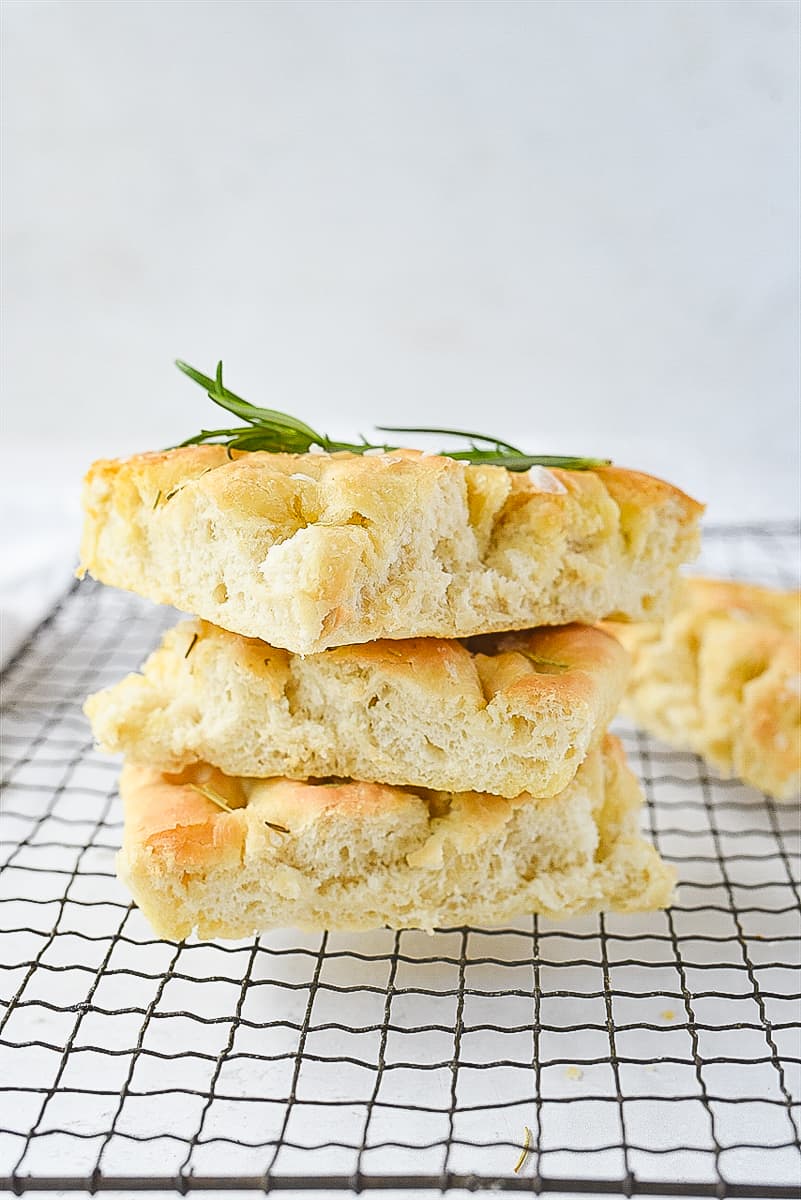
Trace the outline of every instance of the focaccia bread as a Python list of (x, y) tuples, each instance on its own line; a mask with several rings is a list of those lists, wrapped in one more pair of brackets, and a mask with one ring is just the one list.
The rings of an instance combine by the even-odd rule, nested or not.
[(526, 794), (510, 800), (474, 793), (431, 792), (351, 781), (315, 782), (233, 779), (209, 767), (195, 766), (176, 776), (129, 764), (122, 770), (121, 791), (125, 804), (125, 832), (117, 868), (158, 935), (179, 940), (196, 928), (200, 938), (248, 936), (255, 931), (284, 926), (315, 929), (433, 928), (466, 924), (493, 925), (527, 912), (560, 917), (597, 910), (640, 911), (669, 905), (675, 876), (637, 829), (642, 794), (615, 739), (609, 738), (587, 758), (569, 787), (553, 799), (535, 799)]
[(798, 795), (801, 771), (801, 593), (764, 588), (748, 584), (698, 578), (684, 581), (673, 616), (663, 624), (607, 625), (632, 654), (633, 665), (622, 710), (641, 725), (667, 742), (700, 754), (726, 776), (735, 775), (779, 800), (789, 800)]
[(590, 748), (599, 742), (622, 698), (629, 658), (616, 639), (594, 627), (576, 626), (487, 636), (468, 643), (441, 639), (385, 640), (301, 657), (200, 621), (187, 621), (170, 630), (141, 670), (88, 700), (85, 707), (98, 742), (105, 751), (174, 772), (200, 760), (231, 775), (308, 777), (335, 776), (445, 790), (475, 790), (513, 797), (524, 791), (549, 797), (567, 786)]
[(666, 483), (625, 469), (512, 473), (501, 467), (472, 466), (444, 457), (407, 451), (384, 455), (227, 453), (224, 446), (206, 444), (94, 464), (85, 481), (81, 572), (199, 616), (222, 627), (303, 654), (380, 638), (453, 637), (613, 617), (638, 620), (660, 614), (668, 602), (677, 567), (697, 553), (700, 505)]

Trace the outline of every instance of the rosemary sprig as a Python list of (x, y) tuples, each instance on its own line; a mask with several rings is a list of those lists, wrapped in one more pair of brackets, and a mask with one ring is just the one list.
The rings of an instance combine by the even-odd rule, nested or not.
[[(326, 453), (346, 451), (356, 454), (375, 452), (392, 452), (401, 448), (387, 443), (372, 443), (363, 438), (357, 443), (338, 441), (318, 432), (302, 421), (278, 410), (257, 407), (230, 391), (223, 383), (223, 363), (218, 362), (214, 378), (205, 375), (182, 360), (175, 360), (179, 369), (203, 388), (213, 402), (244, 421), (245, 425), (202, 431), (179, 444), (183, 446), (211, 443), (225, 445), (229, 450), (307, 453), (313, 446)], [(606, 459), (551, 455), (529, 455), (503, 439), (483, 434), (430, 427), (378, 426), (380, 432), (418, 434), (437, 434), (468, 439), (469, 447), (437, 451), (442, 456), (472, 464), (497, 465), (516, 472), (523, 472), (534, 466), (557, 467), (574, 470), (589, 470), (608, 465), (611, 460)]]

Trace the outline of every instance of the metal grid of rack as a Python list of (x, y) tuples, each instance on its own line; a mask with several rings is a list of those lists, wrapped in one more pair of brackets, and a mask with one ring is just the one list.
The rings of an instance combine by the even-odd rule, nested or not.
[[(0, 1026), (0, 1177), (6, 1189), (29, 1190), (496, 1190), (795, 1197), (801, 1160), (801, 1034), (799, 974), (798, 809), (773, 804), (736, 782), (714, 779), (694, 756), (672, 751), (625, 726), (619, 731), (647, 793), (646, 828), (682, 879), (677, 906), (664, 914), (581, 918), (564, 925), (531, 917), (504, 928), (311, 935), (287, 930), (238, 943), (157, 942), (113, 873), (122, 820), (115, 788), (117, 766), (94, 750), (81, 707), (84, 695), (136, 668), (173, 615), (128, 595), (85, 583), (71, 589), (5, 672), (0, 950), (3, 1010)], [(765, 529), (713, 528), (706, 537), (705, 570), (780, 584), (794, 583), (799, 530), (774, 525)]]

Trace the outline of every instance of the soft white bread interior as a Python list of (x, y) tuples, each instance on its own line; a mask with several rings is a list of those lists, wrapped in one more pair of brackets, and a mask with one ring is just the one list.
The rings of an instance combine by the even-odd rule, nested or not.
[(200, 621), (188, 621), (170, 630), (139, 673), (88, 699), (85, 707), (97, 740), (106, 751), (174, 773), (195, 762), (207, 762), (230, 775), (308, 777), (333, 776), (454, 791), (474, 790), (513, 797), (525, 792), (549, 797), (567, 786), (591, 747), (599, 742), (621, 700), (629, 659), (617, 640), (595, 627), (579, 626), (488, 636), (469, 643), (439, 639), (385, 640), (301, 657)]
[(673, 895), (674, 875), (638, 830), (642, 794), (616, 739), (607, 736), (601, 748), (591, 752), (567, 790), (548, 800), (522, 795), (511, 800), (474, 793), (429, 792), (361, 782), (231, 779), (213, 768), (195, 765), (176, 776), (129, 764), (122, 770), (121, 791), (125, 805), (125, 833), (117, 867), (158, 935), (179, 940), (195, 929), (201, 938), (240, 937), (275, 926), (322, 929), (433, 928), (467, 924), (492, 925), (527, 912), (560, 917), (597, 910), (638, 911), (668, 906)]
[(303, 654), (379, 638), (454, 637), (614, 617), (637, 620), (660, 614), (668, 603), (678, 566), (696, 554), (701, 506), (665, 482), (628, 470), (511, 472), (408, 451), (378, 457), (314, 454), (227, 453), (223, 446), (206, 445), (95, 463), (85, 481), (81, 572), (207, 619), (222, 627)]
[(801, 592), (771, 589), (743, 583), (698, 578), (686, 580), (678, 595), (674, 613), (666, 622), (637, 625), (606, 624), (632, 654), (633, 664), (623, 710), (639, 724), (667, 742), (700, 754), (726, 776), (734, 775), (781, 801), (798, 797), (801, 775)]

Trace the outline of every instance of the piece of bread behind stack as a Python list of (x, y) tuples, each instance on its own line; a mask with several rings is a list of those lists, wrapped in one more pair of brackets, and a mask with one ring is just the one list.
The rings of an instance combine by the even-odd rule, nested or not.
[(137, 675), (90, 699), (86, 707), (101, 745), (127, 755), (121, 785), (127, 820), (119, 868), (156, 930), (167, 936), (239, 936), (269, 926), (356, 928), (498, 923), (524, 911), (558, 915), (600, 909), (636, 910), (669, 904), (674, 875), (637, 831), (641, 794), (616, 741), (604, 733), (625, 685), (626, 654), (610, 636), (582, 626), (530, 629), (613, 616), (637, 619), (665, 611), (679, 564), (695, 551), (700, 506), (662, 482), (623, 470), (510, 472), (412, 452), (376, 456), (248, 453), (228, 457), (223, 447), (202, 447), (97, 464), (87, 478), (83, 566), (99, 579), (199, 613), (205, 620), (178, 625)]
[(801, 593), (723, 580), (697, 578), (685, 580), (676, 593), (673, 612), (665, 622), (628, 625), (613, 623), (606, 625), (631, 653), (633, 664), (623, 708), (640, 725), (673, 745), (697, 752), (725, 776), (735, 775), (780, 801), (794, 800), (801, 789)]

